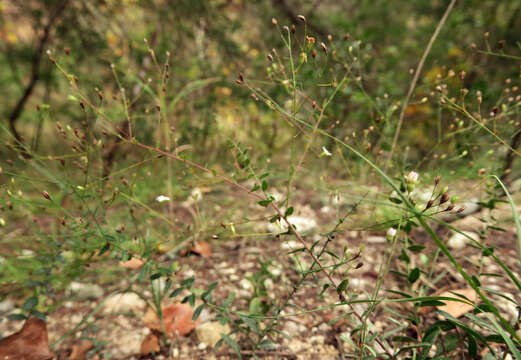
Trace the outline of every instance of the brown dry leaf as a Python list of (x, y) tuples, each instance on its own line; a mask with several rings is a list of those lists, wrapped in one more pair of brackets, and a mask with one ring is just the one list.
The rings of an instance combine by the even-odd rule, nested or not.
[[(455, 301), (441, 300), (447, 305), (441, 306), (436, 306), (438, 310), (446, 312), (452, 316), (457, 318), (470, 311), (474, 309), (474, 306), (464, 303)], [(472, 302), (477, 302), (477, 295), (475, 291), (471, 288), (462, 289), (447, 291), (439, 295), (445, 297), (458, 297), (456, 294), (462, 295)]]
[(191, 249), (192, 253), (194, 253), (199, 255), (204, 258), (210, 257), (212, 254), (211, 246), (208, 242), (202, 241), (196, 241), (194, 244), (193, 248)]
[(134, 257), (129, 260), (124, 262), (122, 261), (119, 262), (119, 266), (125, 268), (135, 270), (140, 268), (144, 265), (144, 261), (140, 259)]
[[(165, 328), (168, 336), (172, 338), (179, 336), (183, 336), (189, 333), (200, 323), (199, 319), (195, 322), (192, 320), (193, 310), (191, 306), (187, 304), (175, 304), (162, 309)], [(143, 320), (147, 327), (153, 330), (161, 331), (160, 321), (153, 310), (149, 308), (145, 314)]]
[(86, 356), (89, 350), (90, 350), (94, 347), (94, 343), (92, 341), (84, 339), (77, 344), (73, 345), (71, 353), (69, 357), (69, 360), (82, 360), (86, 359)]
[(143, 357), (152, 353), (157, 353), (160, 351), (159, 340), (157, 336), (153, 333), (149, 333), (144, 339), (142, 342), (140, 350), (140, 353)]
[(0, 359), (34, 360), (47, 360), (52, 359), (54, 355), (49, 351), (47, 330), (45, 322), (38, 318), (29, 318), (25, 323), (23, 327), (20, 331), (0, 340)]
[(342, 327), (345, 323), (345, 319), (343, 317), (341, 318), (337, 315), (331, 312), (329, 313), (324, 314), (324, 322), (329, 325), (330, 322), (335, 321), (331, 325), (332, 328), (335, 329)]

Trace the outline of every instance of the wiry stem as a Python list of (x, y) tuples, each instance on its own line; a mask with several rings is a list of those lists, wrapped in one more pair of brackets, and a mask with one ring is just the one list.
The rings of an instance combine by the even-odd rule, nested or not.
[(437, 26), (425, 50), (416, 70), (412, 81), (410, 85), (408, 93), (405, 101), (402, 107), (399, 119), (395, 133), (393, 139), (392, 145), (384, 171), (386, 172), (389, 166), (392, 159), (393, 155), (404, 119), (405, 113), (415, 88), (426, 59), (431, 50), (433, 44), (437, 37), (456, 2), (456, 0), (452, 0), (445, 12), (443, 16)]

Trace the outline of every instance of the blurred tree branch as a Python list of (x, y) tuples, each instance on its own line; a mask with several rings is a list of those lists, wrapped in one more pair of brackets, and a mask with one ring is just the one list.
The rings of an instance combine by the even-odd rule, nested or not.
[[(25, 87), (22, 95), (8, 117), (10, 130), (19, 145), (21, 145), (23, 141), (22, 137), (16, 129), (16, 122), (22, 113), (25, 105), (31, 96), (36, 85), (40, 78), (40, 69), (41, 61), (44, 55), (45, 48), (50, 40), (51, 32), (54, 26), (61, 16), (69, 3), (69, 0), (63, 0), (52, 12), (47, 23), (43, 29), (43, 33), (38, 40), (36, 50), (31, 63), (31, 74), (29, 82)], [(25, 152), (21, 152), (27, 157), (30, 156)]]
[[(273, 4), (277, 7), (281, 9), (284, 14), (294, 23), (298, 23), (299, 21), (297, 16), (299, 15), (294, 12), (291, 6), (288, 5), (285, 0), (273, 0)], [(308, 20), (307, 25), (312, 31), (324, 38), (330, 33), (325, 29)], [(306, 19), (309, 19), (310, 16), (307, 14), (305, 14)]]

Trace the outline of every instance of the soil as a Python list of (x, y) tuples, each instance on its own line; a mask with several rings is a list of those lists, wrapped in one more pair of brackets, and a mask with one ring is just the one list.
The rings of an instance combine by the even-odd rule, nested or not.
[[(301, 252), (290, 254), (301, 246), (293, 236), (264, 236), (259, 237), (216, 239), (211, 240), (212, 255), (204, 257), (193, 254), (175, 258), (181, 266), (173, 279), (175, 284), (192, 276), (196, 277), (193, 288), (205, 290), (213, 281), (220, 283), (212, 292), (214, 303), (221, 304), (233, 291), (236, 296), (229, 310), (248, 312), (255, 290), (260, 301), (265, 304), (287, 302), (274, 328), (280, 332), (269, 335), (273, 343), (270, 347), (253, 351), (252, 346), (255, 336), (244, 333), (231, 335), (240, 344), (244, 359), (253, 356), (265, 359), (334, 359), (357, 358), (350, 341), (357, 342), (353, 331), (359, 324), (352, 312), (362, 315), (368, 307), (367, 303), (356, 303), (351, 306), (335, 306), (340, 298), (334, 289), (328, 289), (321, 295), (326, 278), (323, 272), (311, 273), (293, 295), (293, 287), (301, 278), (298, 268), (309, 268), (313, 259)], [(185, 336), (174, 338), (169, 347), (162, 346), (160, 354), (140, 356), (141, 341), (150, 333), (143, 320), (145, 309), (137, 306), (137, 310), (117, 313), (108, 313), (102, 309), (94, 313), (81, 328), (52, 349), (58, 359), (68, 359), (75, 344), (85, 337), (95, 341), (88, 358), (128, 359), (237, 359), (235, 351), (225, 343), (217, 348), (213, 348), (199, 341), (195, 330)], [(349, 280), (345, 294), (349, 299), (366, 299), (374, 293), (382, 264), (386, 263), (392, 245), (385, 237), (385, 231), (364, 231), (350, 230), (339, 232), (326, 248), (334, 254), (349, 254), (348, 259), (356, 258), (339, 267), (330, 275), (339, 284), (344, 278)], [(391, 291), (423, 295), (438, 295), (447, 290), (457, 290), (468, 286), (446, 256), (438, 252), (435, 244), (424, 231), (414, 228), (409, 236), (415, 244), (426, 247), (419, 253), (410, 252), (409, 270), (421, 265), (423, 254), (431, 257), (438, 254), (435, 268), (423, 267), (432, 274), (423, 273), (415, 283), (410, 286), (402, 274), (408, 270), (396, 251), (390, 262), (390, 270), (382, 284), (379, 297), (400, 298)], [(485, 292), (504, 317), (513, 324), (518, 317), (518, 309), (506, 300), (505, 296), (521, 302), (519, 292), (500, 267), (490, 256), (483, 258), (481, 249), (467, 244), (464, 248), (452, 250), (452, 254), (467, 272), (478, 277)], [(421, 310), (406, 302), (388, 302), (377, 305), (368, 317), (370, 333), (378, 333), (388, 339), (386, 351), (393, 352), (404, 344), (392, 339), (396, 335), (420, 339), (424, 330), (440, 316), (434, 311)], [(102, 299), (72, 300), (60, 304), (46, 317), (49, 340), (52, 344), (76, 326), (101, 303)], [(494, 252), (517, 277), (521, 273), (515, 228), (512, 223), (506, 221), (502, 225), (506, 231), (488, 229), (480, 243), (494, 248)], [(138, 270), (128, 270), (127, 276), (102, 286), (106, 296), (115, 289), (125, 288)], [(336, 214), (323, 208), (316, 211), (308, 209), (307, 215), (314, 216), (318, 223), (330, 223)], [(0, 325), (0, 334), (5, 336), (20, 330), (24, 321), (2, 321)], [(309, 247), (317, 240), (316, 250), (323, 246), (326, 238), (316, 231), (304, 237)], [(202, 322), (214, 321), (218, 312), (209, 306), (201, 315)], [(256, 290), (248, 279), (256, 275), (264, 278), (263, 285)], [(407, 321), (406, 315), (417, 313), (421, 322), (416, 326)], [(137, 283), (134, 288), (150, 299), (150, 290)], [(338, 259), (325, 255), (322, 261), (323, 266), (333, 265)], [(451, 234), (440, 226), (438, 233), (445, 242)], [(188, 292), (184, 292), (170, 302), (179, 302)], [(483, 212), (469, 216), (476, 220), (485, 216)], [(174, 261), (162, 254), (161, 258), (167, 265)], [(496, 350), (502, 351), (498, 343)], [(351, 222), (350, 229), (356, 229)]]

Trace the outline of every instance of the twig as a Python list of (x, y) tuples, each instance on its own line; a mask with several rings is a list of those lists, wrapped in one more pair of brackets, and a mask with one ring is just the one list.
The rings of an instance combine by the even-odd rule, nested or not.
[(452, 0), (445, 12), (443, 16), (437, 26), (425, 50), (416, 70), (412, 81), (405, 101), (402, 107), (396, 131), (395, 132), (390, 152), (389, 151), (388, 159), (384, 171), (386, 172), (391, 162), (400, 132), (402, 126), (405, 113), (415, 88), (426, 59), (431, 50), (433, 44), (437, 37), (456, 2), (456, 0)]

